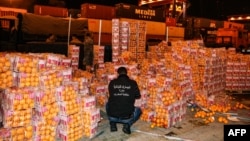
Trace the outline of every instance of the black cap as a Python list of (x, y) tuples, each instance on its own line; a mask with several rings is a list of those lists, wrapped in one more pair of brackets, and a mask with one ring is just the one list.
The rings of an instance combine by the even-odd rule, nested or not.
[(124, 67), (119, 67), (117, 71), (117, 72), (119, 75), (122, 74), (127, 74), (127, 69)]

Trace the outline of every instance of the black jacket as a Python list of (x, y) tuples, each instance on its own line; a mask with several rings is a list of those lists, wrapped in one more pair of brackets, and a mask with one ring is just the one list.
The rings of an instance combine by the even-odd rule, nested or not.
[(107, 113), (109, 116), (118, 117), (127, 117), (131, 115), (134, 111), (134, 107), (135, 99), (139, 99), (141, 96), (140, 91), (138, 87), (137, 82), (129, 78), (127, 75), (123, 74), (121, 75), (119, 75), (118, 78), (111, 80), (108, 87), (109, 91), (109, 97), (107, 105), (108, 106)]

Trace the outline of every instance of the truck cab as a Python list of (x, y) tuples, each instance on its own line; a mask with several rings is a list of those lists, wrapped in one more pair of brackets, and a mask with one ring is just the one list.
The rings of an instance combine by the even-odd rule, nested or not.
[(235, 47), (237, 51), (242, 51), (242, 50), (247, 48), (248, 46), (248, 31), (244, 29), (230, 28), (219, 28), (217, 31), (216, 43), (219, 44), (225, 44), (225, 46), (232, 45), (232, 47)]

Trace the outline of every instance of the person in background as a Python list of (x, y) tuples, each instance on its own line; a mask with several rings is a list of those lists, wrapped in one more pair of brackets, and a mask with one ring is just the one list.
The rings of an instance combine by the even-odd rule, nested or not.
[(140, 108), (134, 106), (135, 102), (135, 100), (140, 98), (141, 96), (139, 88), (137, 82), (129, 78), (127, 74), (127, 70), (125, 67), (121, 67), (117, 69), (118, 77), (115, 79), (111, 80), (108, 86), (109, 96), (108, 101), (106, 105), (106, 110), (110, 125), (110, 131), (113, 132), (117, 131), (117, 127), (116, 124), (118, 123), (122, 123), (123, 125), (123, 132), (127, 134), (131, 134), (131, 132), (130, 128), (132, 125), (134, 123), (139, 119), (142, 112)]
[(88, 30), (88, 26), (84, 26), (83, 30), (83, 34), (85, 34), (89, 32)]
[(94, 42), (92, 36), (93, 35), (89, 32), (88, 31), (85, 35), (84, 40), (84, 52), (83, 65), (83, 69), (88, 71), (92, 71), (91, 70), (93, 66), (94, 52), (93, 54)]
[(47, 39), (46, 38), (46, 43), (54, 43), (55, 42), (57, 38), (56, 35), (52, 34), (51, 33)]
[(76, 35), (72, 35), (70, 43), (75, 44), (81, 44), (82, 42), (78, 39)]

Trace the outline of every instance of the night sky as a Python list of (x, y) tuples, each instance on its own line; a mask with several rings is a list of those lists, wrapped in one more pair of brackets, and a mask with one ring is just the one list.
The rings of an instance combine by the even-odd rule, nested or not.
[[(250, 14), (250, 9), (249, 0), (187, 0), (190, 6), (188, 8), (185, 15), (190, 16), (201, 17), (213, 19), (220, 19), (224, 20), (227, 19), (227, 16), (231, 15)], [(129, 4), (138, 5), (138, 1), (136, 0), (0, 0), (0, 6), (4, 6), (20, 8), (24, 8), (31, 12), (33, 8), (34, 4), (46, 5), (58, 7), (65, 7), (71, 9), (80, 9), (81, 4), (85, 3), (89, 3), (106, 5), (113, 6), (118, 3), (124, 3)]]
[(118, 3), (124, 3), (137, 5), (138, 4), (137, 0), (35, 0), (38, 2), (36, 3), (45, 4), (54, 4), (52, 3), (56, 4), (57, 2), (58, 6), (61, 1), (61, 3), (63, 2), (65, 3), (65, 7), (75, 9), (80, 9), (80, 5), (84, 3), (88, 3), (99, 4), (112, 6)]
[(239, 1), (233, 0), (189, 0), (189, 1), (191, 5), (187, 10), (187, 14), (190, 15), (201, 17), (211, 18), (214, 19), (227, 19), (227, 16), (232, 15), (250, 14), (250, 9), (249, 0), (237, 0)]
[[(187, 1), (191, 4), (187, 10), (187, 16), (192, 16), (209, 18), (214, 19), (227, 19), (227, 16), (231, 15), (246, 14), (250, 14), (250, 9), (249, 0), (237, 0), (239, 1), (233, 0), (189, 0)], [(75, 9), (80, 9), (80, 5), (83, 3), (92, 3), (99, 4), (108, 5), (112, 6), (118, 3), (124, 3), (138, 5), (138, 1), (136, 0), (35, 0), (38, 2), (46, 4), (50, 3), (53, 1), (59, 1), (64, 2), (65, 6), (65, 7)]]

